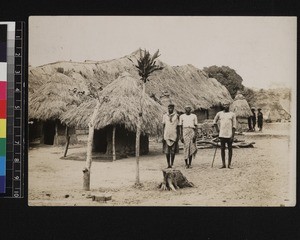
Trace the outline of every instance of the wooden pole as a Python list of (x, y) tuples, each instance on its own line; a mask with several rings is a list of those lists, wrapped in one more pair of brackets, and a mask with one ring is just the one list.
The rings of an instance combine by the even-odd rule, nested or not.
[(66, 142), (64, 156), (65, 158), (67, 155), (67, 153), (70, 141), (69, 130), (68, 126), (66, 126)]
[(114, 124), (112, 134), (112, 147), (113, 161), (116, 161), (116, 154), (115, 139), (116, 127)]
[(143, 103), (145, 92), (145, 81), (143, 81), (141, 98), (140, 99), (140, 110), (138, 118), (137, 126), (136, 137), (136, 185), (140, 185), (139, 167), (140, 148), (140, 139), (141, 131), (142, 121), (143, 107)]
[(140, 117), (139, 115), (138, 120), (136, 135), (136, 180), (135, 184), (138, 185), (140, 184), (139, 169), (139, 163), (140, 147)]
[(56, 120), (55, 125), (55, 139), (54, 143), (57, 147), (58, 143), (58, 123)]
[(100, 106), (100, 102), (98, 101), (95, 109), (94, 110), (91, 120), (89, 124), (89, 131), (87, 145), (87, 149), (86, 166), (83, 170), (83, 189), (87, 191), (91, 190), (90, 189), (90, 176), (92, 160), (92, 149), (93, 145), (94, 129), (94, 125), (96, 116)]

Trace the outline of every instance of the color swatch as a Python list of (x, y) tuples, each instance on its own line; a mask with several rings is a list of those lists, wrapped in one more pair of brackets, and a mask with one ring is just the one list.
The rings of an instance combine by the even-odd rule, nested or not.
[(0, 193), (5, 193), (6, 185), (6, 109), (7, 93), (6, 95), (7, 89), (7, 25), (0, 25)]

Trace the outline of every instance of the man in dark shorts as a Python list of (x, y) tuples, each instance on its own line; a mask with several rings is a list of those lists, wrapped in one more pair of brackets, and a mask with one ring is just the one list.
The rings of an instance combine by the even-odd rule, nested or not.
[(257, 120), (259, 131), (262, 131), (263, 123), (263, 113), (261, 112), (261, 108), (258, 108), (257, 119)]
[[(228, 169), (232, 169), (231, 165), (232, 157), (232, 145), (235, 133), (236, 127), (236, 117), (234, 113), (229, 111), (229, 109), (230, 103), (228, 102), (223, 104), (223, 111), (218, 112), (215, 117), (213, 122), (216, 129), (219, 134), (219, 137), (221, 145), (221, 151), (222, 165), (221, 169), (226, 168), (225, 159), (225, 144), (227, 144), (228, 150)], [(218, 126), (218, 121), (219, 123), (220, 126)]]
[(175, 104), (171, 103), (168, 106), (168, 113), (164, 114), (163, 117), (163, 151), (166, 155), (167, 162), (168, 168), (172, 168), (174, 161), (176, 152), (178, 152), (179, 129), (179, 117), (175, 110), (174, 109), (174, 105)]

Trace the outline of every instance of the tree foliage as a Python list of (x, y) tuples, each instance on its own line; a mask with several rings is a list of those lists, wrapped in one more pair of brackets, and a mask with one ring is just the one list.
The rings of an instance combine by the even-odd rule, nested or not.
[(214, 78), (223, 85), (227, 88), (232, 98), (234, 98), (238, 90), (243, 91), (244, 89), (244, 85), (243, 87), (242, 82), (243, 80), (241, 76), (237, 74), (235, 70), (227, 66), (217, 67), (219, 66), (213, 65), (215, 66), (206, 67), (205, 66), (203, 70), (207, 73), (208, 77), (213, 78)]
[(244, 90), (241, 92), (249, 104), (250, 106), (254, 106), (255, 104), (255, 93), (252, 89), (245, 87), (244, 86)]

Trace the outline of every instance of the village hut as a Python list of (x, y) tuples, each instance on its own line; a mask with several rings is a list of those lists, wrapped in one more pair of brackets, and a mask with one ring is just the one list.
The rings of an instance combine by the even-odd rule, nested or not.
[[(194, 112), (197, 116), (198, 122), (202, 122), (207, 119), (213, 119), (215, 115), (220, 109), (221, 103), (228, 101), (233, 101), (227, 89), (215, 79), (207, 77), (206, 73), (189, 64), (188, 65), (171, 67), (163, 63), (159, 63), (165, 68), (163, 70), (154, 73), (152, 77), (153, 81), (150, 82), (148, 89), (149, 92), (158, 92), (164, 91), (161, 95), (160, 100), (167, 102), (169, 97), (174, 104), (175, 104), (177, 112), (182, 113), (184, 112), (184, 106), (189, 105), (193, 108)], [(169, 94), (165, 94), (166, 91)]]
[(76, 132), (74, 127), (69, 127), (61, 122), (60, 118), (63, 113), (69, 110), (72, 105), (78, 105), (82, 100), (79, 89), (83, 92), (88, 90), (85, 84), (75, 80), (60, 72), (56, 72), (38, 88), (29, 92), (29, 109), (28, 116), (30, 124), (29, 135), (30, 141), (39, 138), (41, 144), (56, 145), (61, 145), (66, 143), (66, 135), (70, 135), (70, 144), (77, 142)]
[(277, 102), (273, 102), (273, 103), (268, 105), (260, 104), (258, 105), (261, 107), (265, 122), (285, 122), (290, 121), (291, 117), (290, 110), (290, 100), (288, 99), (279, 99), (279, 101)]
[(96, 114), (96, 120), (94, 124), (94, 130), (93, 151), (100, 152), (112, 157), (113, 139), (115, 139), (115, 149), (117, 158), (120, 158), (135, 154), (135, 142), (137, 125), (141, 102), (143, 105), (140, 150), (141, 155), (149, 153), (149, 135), (157, 136), (161, 134), (162, 130), (162, 123), (163, 107), (158, 103), (146, 94), (142, 102), (142, 91), (140, 85), (142, 82), (125, 71), (114, 81), (105, 87), (99, 94), (99, 99), (94, 99), (84, 103), (70, 111), (63, 113), (62, 121), (73, 126), (87, 128), (96, 105), (100, 104), (99, 110)]
[(246, 131), (248, 128), (248, 116), (249, 118), (252, 114), (250, 107), (247, 101), (243, 95), (238, 91), (237, 94), (234, 99), (230, 106), (230, 111), (234, 112), (236, 116), (237, 122), (237, 131), (242, 132), (242, 131)]
[[(232, 101), (230, 94), (226, 88), (215, 79), (208, 77), (206, 73), (190, 64), (182, 66), (171, 66), (157, 59), (157, 64), (164, 68), (160, 71), (154, 72), (150, 77), (147, 83), (146, 93), (158, 102), (160, 96), (163, 91), (168, 91), (176, 107), (176, 110), (180, 113), (184, 112), (184, 106), (189, 105), (192, 107), (200, 122), (206, 119), (213, 119), (217, 112), (221, 110), (221, 104), (227, 101)], [(63, 68), (65, 72), (68, 72), (69, 76), (79, 80), (84, 80), (89, 79), (95, 84), (99, 82), (105, 87), (112, 82), (124, 71), (128, 72), (135, 78), (140, 79), (135, 64), (140, 55), (139, 49), (130, 54), (120, 58), (102, 61), (90, 61), (82, 63), (63, 61), (49, 64), (37, 67), (30, 71), (38, 76), (40, 75), (44, 76), (44, 79), (56, 72), (56, 68)], [(30, 74), (29, 81), (31, 80)]]

